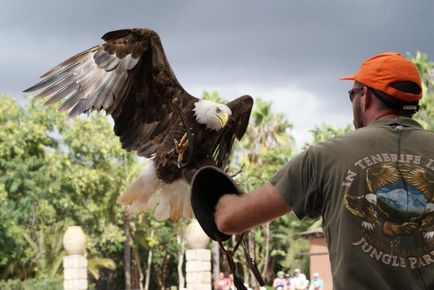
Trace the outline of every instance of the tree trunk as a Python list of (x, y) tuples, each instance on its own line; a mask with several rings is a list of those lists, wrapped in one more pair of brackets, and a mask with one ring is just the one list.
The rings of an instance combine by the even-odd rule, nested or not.
[(160, 271), (157, 271), (156, 273), (157, 279), (157, 283), (159, 287), (160, 290), (165, 290), (165, 284), (167, 275), (166, 272), (169, 256), (170, 255), (166, 255), (163, 260), (161, 266)]
[(153, 253), (152, 250), (149, 250), (148, 255), (147, 264), (145, 281), (144, 290), (149, 290), (150, 279), (151, 269), (152, 261), (152, 257)]
[[(256, 264), (255, 246), (254, 235), (253, 231), (249, 231), (248, 236), (248, 238), (249, 254)], [(250, 286), (252, 287), (256, 285), (257, 283), (256, 279), (253, 273), (250, 270)], [(247, 279), (246, 281), (248, 281)]]
[(220, 251), (219, 246), (217, 241), (212, 241), (211, 251), (212, 253), (212, 261), (213, 275), (212, 279), (214, 283), (215, 281), (215, 280), (218, 276), (220, 272)]
[(264, 229), (264, 265), (263, 270), (262, 272), (264, 276), (268, 276), (269, 266), (269, 256), (270, 238), (270, 222), (268, 222), (263, 225)]
[[(251, 285), (250, 280), (251, 282), (251, 272), (247, 265), (247, 263), (245, 260), (244, 254), (243, 257), (243, 261), (242, 265), (243, 271), (243, 281), (247, 283), (249, 283), (249, 285)], [(251, 254), (250, 249), (250, 245), (252, 241), (251, 236), (252, 236), (251, 231), (249, 231), (245, 234), (244, 239), (247, 239), (247, 244), (249, 248), (247, 249), (249, 252), (249, 256), (250, 254), (252, 258), (253, 257)]]
[(183, 274), (182, 267), (184, 262), (185, 244), (184, 233), (178, 233), (177, 236), (177, 241), (179, 246), (178, 261), (177, 269), (178, 273), (178, 279), (179, 283), (178, 288), (180, 289), (184, 289), (185, 287), (185, 279)]
[(126, 290), (130, 290), (131, 288), (131, 247), (130, 242), (131, 238), (130, 236), (129, 221), (129, 217), (128, 213), (126, 209), (125, 208), (123, 212), (124, 224), (125, 242), (124, 243), (124, 259), (125, 281), (125, 288)]
[(243, 281), (246, 282), (250, 281), (250, 271), (248, 267), (246, 262), (244, 262), (242, 263), (243, 275)]
[(134, 289), (138, 289), (143, 290), (143, 272), (141, 267), (140, 256), (137, 247), (133, 247), (132, 252), (133, 250), (134, 263), (136, 270), (135, 268), (135, 273), (138, 273), (138, 277), (135, 277), (135, 284), (139, 284), (134, 286)]

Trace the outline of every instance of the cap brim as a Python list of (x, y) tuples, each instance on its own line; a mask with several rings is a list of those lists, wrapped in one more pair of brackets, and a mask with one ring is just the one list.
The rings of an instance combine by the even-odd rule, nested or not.
[(355, 80), (355, 75), (351, 75), (347, 76), (341, 77), (338, 79), (343, 80)]

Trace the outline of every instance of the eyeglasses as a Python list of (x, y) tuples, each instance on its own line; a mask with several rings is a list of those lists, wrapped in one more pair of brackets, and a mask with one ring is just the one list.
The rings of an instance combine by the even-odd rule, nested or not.
[(349, 98), (352, 103), (354, 99), (356, 94), (358, 91), (362, 91), (364, 88), (365, 87), (360, 87), (358, 88), (352, 88), (352, 89), (348, 91)]

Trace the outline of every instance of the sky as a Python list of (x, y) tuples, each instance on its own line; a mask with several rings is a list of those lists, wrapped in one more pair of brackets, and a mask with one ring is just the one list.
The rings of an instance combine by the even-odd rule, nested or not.
[(352, 124), (351, 105), (346, 94), (353, 84), (349, 81), (340, 81), (339, 77), (354, 73), (362, 61), (376, 54), (387, 51), (395, 51), (404, 54), (421, 51), (434, 60), (434, 0), (352, 0), (303, 0), (213, 0), (160, 0), (156, 1), (134, 0), (76, 0), (72, 1), (56, 0), (0, 0), (0, 93), (10, 95), (24, 104), (22, 90), (37, 82), (40, 75), (66, 58), (101, 42), (100, 36), (109, 31), (127, 28), (151, 28), (159, 34), (170, 64), (181, 85), (192, 95), (199, 97), (206, 91), (217, 91), (221, 97), (231, 100), (245, 94), (271, 101), (274, 112), (283, 112), (293, 127), (292, 132), (297, 148), (301, 148), (311, 137), (311, 130), (324, 123), (340, 127)]

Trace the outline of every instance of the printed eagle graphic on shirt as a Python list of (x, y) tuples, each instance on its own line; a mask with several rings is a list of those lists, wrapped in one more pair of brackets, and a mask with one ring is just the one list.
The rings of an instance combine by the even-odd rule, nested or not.
[(369, 192), (365, 194), (355, 195), (351, 195), (347, 193), (344, 197), (344, 205), (352, 214), (361, 218), (363, 229), (372, 230), (377, 226), (383, 226), (382, 230), (386, 234), (393, 235), (399, 234), (392, 229), (397, 225), (402, 225), (404, 229), (400, 234), (409, 234), (418, 228), (425, 239), (429, 240), (434, 238), (434, 174), (418, 165), (398, 163), (399, 171), (395, 163), (380, 163), (366, 169), (366, 182)]

